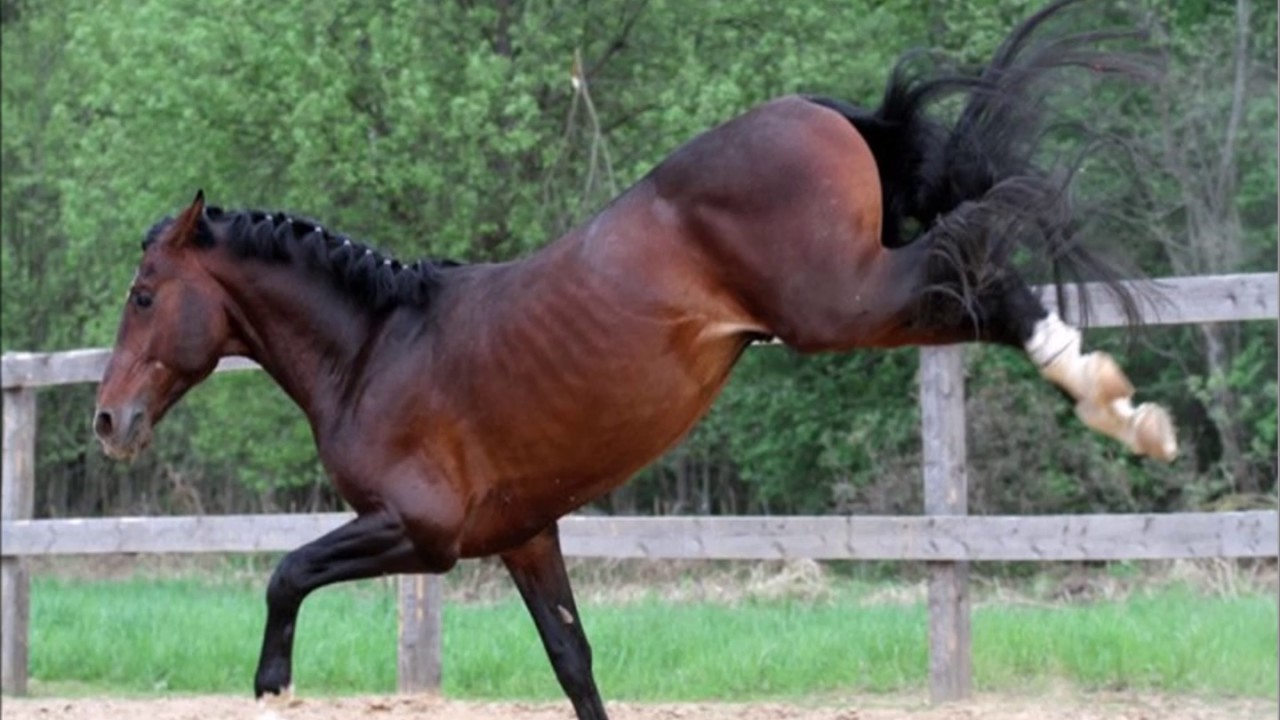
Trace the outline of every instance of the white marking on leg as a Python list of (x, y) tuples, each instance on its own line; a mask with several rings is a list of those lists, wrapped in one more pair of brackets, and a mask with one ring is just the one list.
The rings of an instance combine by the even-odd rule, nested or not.
[(259, 712), (257, 720), (283, 720), (282, 714), (289, 708), (294, 707), (299, 704), (294, 695), (294, 687), (292, 683), (283, 689), (281, 693), (265, 693), (257, 702)]
[(277, 702), (272, 702), (267, 700), (267, 695), (258, 700), (258, 711), (257, 720), (282, 720), (282, 716), (277, 712), (273, 705), (277, 705)]
[(1053, 312), (1035, 325), (1032, 336), (1024, 346), (1030, 357), (1040, 366), (1041, 374), (1064, 389), (1077, 400), (1076, 414), (1088, 427), (1118, 440), (1136, 453), (1167, 461), (1173, 460), (1177, 453), (1176, 435), (1167, 411), (1158, 405), (1144, 402), (1135, 409), (1131, 401), (1135, 389), (1118, 365), (1110, 355), (1099, 351), (1081, 355), (1081, 336), (1079, 330), (1068, 325)]
[(1035, 324), (1032, 336), (1025, 345), (1026, 350), (1036, 364), (1043, 368), (1051, 363), (1063, 353), (1073, 353), (1078, 357), (1081, 343), (1081, 335), (1079, 331), (1063, 322), (1056, 312), (1052, 312)]
[(562, 605), (557, 604), (556, 606), (562, 621), (565, 625), (573, 625), (575, 621), (573, 614), (566, 608)]

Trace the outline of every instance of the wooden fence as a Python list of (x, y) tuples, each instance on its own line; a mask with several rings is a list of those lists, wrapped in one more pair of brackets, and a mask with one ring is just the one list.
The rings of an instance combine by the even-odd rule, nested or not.
[[(609, 558), (790, 559), (916, 560), (929, 562), (930, 692), (935, 702), (965, 697), (971, 690), (968, 563), (978, 561), (1277, 557), (1280, 534), (1275, 511), (1200, 513), (1048, 516), (967, 516), (962, 346), (922, 349), (920, 373), (925, 494), (925, 516), (717, 517), (568, 517), (560, 525), (566, 556)], [(3, 355), (3, 481), (0, 531), (3, 628), (0, 652), (3, 691), (20, 695), (27, 689), (29, 578), (22, 558), (40, 555), (141, 553), (245, 553), (291, 550), (348, 520), (349, 514), (215, 516), (34, 520), (36, 388), (58, 384), (98, 382), (105, 366), (107, 350), (83, 350), (48, 354), (16, 353)], [(1148, 324), (1168, 324), (1277, 319), (1277, 275), (1266, 273), (1155, 281), (1166, 299), (1143, 312)], [(421, 576), (400, 579), (399, 684), (402, 691), (432, 690), (440, 685), (441, 580)], [(1121, 315), (1100, 296), (1093, 327), (1121, 324)], [(254, 363), (228, 359), (218, 370), (253, 369)]]

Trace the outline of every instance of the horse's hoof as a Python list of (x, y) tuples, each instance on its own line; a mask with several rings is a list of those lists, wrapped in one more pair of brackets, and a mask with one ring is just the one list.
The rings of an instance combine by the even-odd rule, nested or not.
[(303, 703), (299, 700), (295, 699), (293, 685), (286, 685), (278, 692), (270, 692), (260, 695), (257, 700), (259, 711), (258, 720), (282, 720), (282, 714), (286, 709), (296, 707)]
[(257, 720), (282, 720), (281, 712), (297, 704), (294, 700), (292, 685), (287, 685), (279, 692), (269, 692), (258, 697), (257, 703), (259, 711)]
[(1175, 430), (1169, 414), (1162, 406), (1152, 403), (1143, 403), (1135, 411), (1131, 422), (1134, 432), (1134, 442), (1137, 452), (1165, 462), (1171, 462), (1176, 458), (1178, 450)]
[(1087, 369), (1085, 374), (1089, 385), (1089, 399), (1098, 405), (1107, 406), (1116, 400), (1133, 396), (1135, 389), (1119, 365), (1109, 354), (1102, 352), (1092, 352), (1084, 358)]
[(278, 660), (262, 664), (256, 675), (254, 686), (255, 696), (261, 702), (264, 698), (275, 697), (281, 697), (287, 700), (292, 698), (293, 691), (291, 683), (291, 668), (289, 662)]

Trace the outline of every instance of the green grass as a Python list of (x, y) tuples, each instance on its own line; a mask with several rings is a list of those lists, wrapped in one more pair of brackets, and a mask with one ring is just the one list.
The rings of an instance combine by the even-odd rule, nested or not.
[[(865, 605), (866, 587), (847, 586), (823, 601), (755, 600), (733, 605), (648, 599), (619, 605), (587, 605), (583, 609), (601, 689), (613, 699), (670, 700), (785, 698), (841, 692), (919, 691), (927, 682), (926, 615), (921, 603)], [(1277, 612), (1275, 598), (1261, 593), (1221, 599), (1175, 587), (1135, 594), (1127, 600), (1055, 607), (983, 605), (973, 614), (974, 679), (981, 690), (1016, 691), (1064, 681), (1084, 689), (1121, 688), (1266, 697), (1277, 696)], [(259, 583), (186, 580), (75, 581), (37, 579), (32, 590), (31, 667), (37, 693), (246, 693), (250, 688), (266, 611)], [(395, 680), (395, 605), (390, 585), (364, 583), (360, 587), (323, 589), (305, 602), (295, 642), (295, 682), (310, 695), (393, 691)], [(444, 639), (445, 694), (457, 698), (548, 699), (561, 697), (530, 620), (517, 599), (487, 604), (450, 604), (446, 607)]]

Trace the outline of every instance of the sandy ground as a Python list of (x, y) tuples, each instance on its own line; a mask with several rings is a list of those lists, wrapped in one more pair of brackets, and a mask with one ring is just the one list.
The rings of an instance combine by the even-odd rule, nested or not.
[[(1256, 720), (1277, 718), (1277, 703), (1264, 700), (1216, 700), (1170, 696), (1111, 693), (1106, 694), (1027, 697), (986, 696), (940, 707), (930, 707), (918, 698), (869, 697), (809, 704), (756, 703), (748, 704), (660, 704), (608, 703), (612, 720)], [(2, 720), (341, 720), (352, 718), (436, 720), (574, 720), (568, 703), (498, 703), (454, 701), (425, 696), (360, 697), (282, 700), (265, 709), (248, 699), (223, 696), (206, 696), (147, 700), (78, 698), (70, 699), (3, 699)]]

